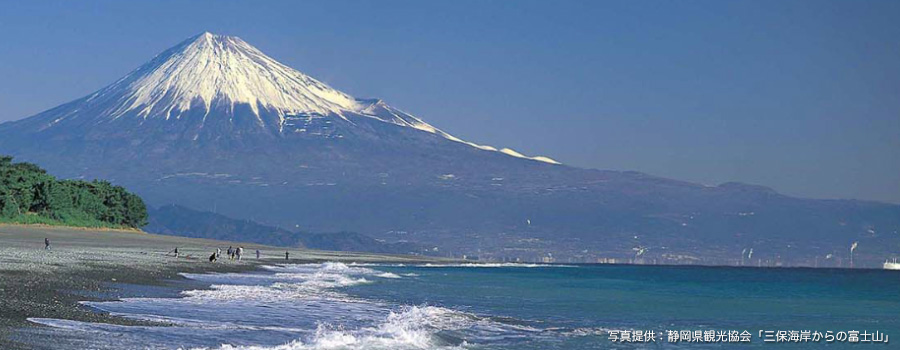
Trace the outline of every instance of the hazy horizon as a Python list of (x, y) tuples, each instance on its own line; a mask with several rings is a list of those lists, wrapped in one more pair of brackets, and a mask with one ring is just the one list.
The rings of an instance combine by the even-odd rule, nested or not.
[(0, 122), (22, 119), (99, 90), (178, 42), (204, 31), (237, 36), (276, 59), (356, 97), (378, 97), (466, 140), (553, 158), (576, 167), (635, 171), (710, 185), (733, 181), (769, 186), (784, 194), (816, 198), (851, 198), (900, 203), (900, 66), (899, 27), (891, 20), (900, 16), (900, 3), (799, 2), (762, 4), (734, 2), (647, 3), (574, 1), (554, 4), (536, 2), (404, 4), (402, 11), (393, 2), (318, 4), (186, 3), (122, 3), (82, 4), (62, 2), (12, 3), (0, 17), (0, 36), (7, 44), (0, 48)]

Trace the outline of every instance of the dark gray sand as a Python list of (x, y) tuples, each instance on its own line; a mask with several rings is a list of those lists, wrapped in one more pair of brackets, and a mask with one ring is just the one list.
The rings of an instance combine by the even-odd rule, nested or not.
[[(118, 293), (129, 288), (116, 288), (123, 285), (144, 286), (176, 286), (186, 280), (178, 273), (189, 272), (230, 272), (251, 270), (262, 264), (285, 263), (284, 254), (286, 250), (290, 251), (290, 263), (325, 261), (364, 262), (403, 262), (432, 261), (427, 258), (281, 248), (236, 242), (207, 240), (155, 235), (137, 232), (70, 228), (0, 225), (0, 343), (3, 349), (29, 349), (26, 345), (11, 340), (11, 333), (26, 327), (40, 327), (26, 318), (51, 318), (120, 324), (137, 324), (137, 321), (111, 316), (80, 305), (78, 301), (115, 299)], [(242, 262), (228, 261), (225, 251), (229, 246), (244, 246), (244, 258)], [(208, 258), (217, 248), (222, 249), (222, 259), (215, 263), (208, 262)], [(51, 250), (44, 250), (44, 238), (51, 240)], [(261, 260), (256, 260), (255, 252), (258, 248), (262, 252)], [(180, 256), (176, 259), (171, 252), (177, 246)]]

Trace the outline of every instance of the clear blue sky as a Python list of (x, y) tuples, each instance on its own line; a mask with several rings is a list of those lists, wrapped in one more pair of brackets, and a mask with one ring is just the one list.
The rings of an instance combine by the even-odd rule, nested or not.
[(636, 171), (707, 184), (736, 181), (770, 186), (783, 193), (818, 198), (860, 198), (900, 203), (900, 1), (448, 1), (190, 2), (176, 1), (2, 2), (0, 14), (0, 121), (19, 119), (85, 95), (108, 84), (172, 45), (203, 31), (238, 36), (277, 59), (356, 97), (378, 97), (464, 139), (552, 157), (572, 166)]

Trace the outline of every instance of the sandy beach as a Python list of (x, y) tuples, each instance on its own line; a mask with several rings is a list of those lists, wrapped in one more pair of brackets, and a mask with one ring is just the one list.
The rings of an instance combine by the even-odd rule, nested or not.
[[(15, 335), (17, 328), (38, 327), (27, 318), (51, 318), (120, 324), (134, 324), (138, 321), (111, 316), (80, 305), (79, 301), (116, 299), (129, 296), (136, 288), (119, 288), (123, 286), (176, 286), (186, 280), (178, 273), (193, 272), (230, 272), (254, 269), (263, 264), (285, 263), (285, 250), (290, 252), (290, 263), (326, 261), (359, 262), (409, 262), (430, 260), (426, 258), (292, 249), (243, 243), (154, 235), (140, 232), (53, 227), (0, 225), (0, 342), (4, 349), (33, 349), (34, 345), (25, 345), (17, 341)], [(228, 261), (224, 251), (230, 246), (244, 246), (244, 258), (242, 262)], [(209, 263), (208, 258), (217, 248), (222, 249), (222, 259), (215, 263)], [(51, 250), (44, 249), (44, 238), (50, 238)], [(171, 251), (177, 247), (180, 256), (176, 259)], [(261, 251), (261, 259), (256, 259), (256, 249)]]

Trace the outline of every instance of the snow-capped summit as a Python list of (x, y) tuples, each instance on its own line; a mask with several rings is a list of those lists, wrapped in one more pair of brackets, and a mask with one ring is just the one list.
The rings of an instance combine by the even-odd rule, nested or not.
[(116, 103), (108, 112), (108, 117), (118, 118), (134, 111), (141, 118), (177, 118), (185, 111), (199, 107), (209, 111), (216, 105), (225, 105), (232, 109), (239, 104), (246, 104), (257, 117), (262, 109), (285, 115), (302, 113), (339, 114), (345, 111), (356, 111), (359, 107), (354, 98), (276, 61), (237, 37), (217, 35), (206, 32), (189, 39), (164, 52), (110, 86), (88, 97), (97, 100), (113, 99)]
[[(392, 107), (380, 100), (357, 99), (279, 62), (237, 37), (220, 35), (204, 32), (168, 49), (114, 83), (86, 97), (47, 111), (25, 121), (34, 131), (84, 129), (86, 133), (102, 134), (130, 128), (147, 128), (164, 129), (176, 138), (194, 141), (226, 138), (230, 135), (292, 135), (299, 137), (343, 138), (349, 134), (362, 132), (355, 121), (364, 118), (433, 134), (448, 140), (462, 143), (487, 151), (498, 151), (494, 148), (464, 141), (437, 128), (416, 117)], [(507, 155), (550, 163), (559, 164), (548, 157), (528, 157), (514, 151), (503, 153)]]

